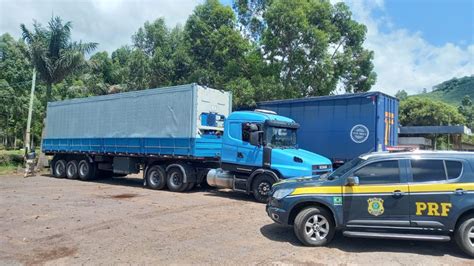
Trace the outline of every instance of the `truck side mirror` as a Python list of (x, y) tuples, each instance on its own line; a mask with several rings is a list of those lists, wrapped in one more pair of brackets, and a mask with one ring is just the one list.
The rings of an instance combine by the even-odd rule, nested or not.
[(359, 177), (355, 176), (349, 176), (346, 181), (346, 186), (355, 186), (359, 185)]
[(261, 145), (261, 141), (260, 136), (261, 136), (263, 132), (261, 131), (252, 131), (254, 132), (250, 132), (250, 141), (249, 141), (251, 145), (255, 146), (259, 146)]

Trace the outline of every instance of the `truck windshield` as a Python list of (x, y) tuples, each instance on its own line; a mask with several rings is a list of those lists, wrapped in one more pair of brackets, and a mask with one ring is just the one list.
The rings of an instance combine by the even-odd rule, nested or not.
[(274, 127), (268, 127), (266, 130), (266, 145), (273, 148), (295, 148), (296, 146), (296, 129), (292, 128)]

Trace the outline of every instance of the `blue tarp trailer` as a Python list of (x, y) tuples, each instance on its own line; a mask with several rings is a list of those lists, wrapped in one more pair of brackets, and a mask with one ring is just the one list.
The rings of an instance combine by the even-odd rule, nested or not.
[(281, 100), (262, 102), (258, 104), (259, 108), (271, 110), (293, 119), (301, 125), (297, 136), (300, 147), (322, 155), (331, 159), (336, 166), (361, 154), (374, 151), (385, 151), (388, 147), (397, 145), (398, 139), (398, 110), (399, 104), (398, 99), (380, 92), (366, 92), (368, 93), (351, 94), (305, 98), (299, 99)]

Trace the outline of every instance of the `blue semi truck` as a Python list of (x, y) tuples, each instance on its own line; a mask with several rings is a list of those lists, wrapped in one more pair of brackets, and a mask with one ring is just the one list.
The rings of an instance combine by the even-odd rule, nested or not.
[(377, 151), (385, 151), (398, 144), (398, 110), (399, 104), (398, 99), (380, 92), (367, 92), (365, 93), (349, 94), (329, 96), (313, 97), (298, 99), (282, 100), (262, 102), (258, 104), (259, 108), (275, 111), (282, 115), (293, 119), (302, 126), (298, 133), (298, 142), (301, 148), (320, 154), (332, 160), (335, 168), (362, 154)]
[(53, 156), (51, 162), (51, 170), (54, 177), (87, 180), (102, 176), (123, 175), (143, 171), (144, 185), (154, 189), (162, 189), (167, 186), (171, 191), (185, 191), (206, 180), (209, 185), (220, 188), (227, 188), (251, 194), (259, 201), (266, 201), (272, 184), (281, 179), (304, 176), (315, 176), (330, 172), (332, 168), (330, 160), (317, 154), (298, 148), (296, 138), (299, 126), (294, 120), (265, 110), (231, 112), (231, 93), (200, 86), (196, 84), (129, 92), (47, 103), (46, 134), (42, 144), (42, 150), (45, 154)]

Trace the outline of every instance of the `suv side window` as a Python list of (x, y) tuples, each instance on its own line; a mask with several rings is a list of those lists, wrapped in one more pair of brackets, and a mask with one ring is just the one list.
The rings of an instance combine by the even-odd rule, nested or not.
[(446, 160), (445, 162), (448, 178), (449, 179), (454, 179), (458, 178), (461, 174), (463, 169), (463, 166), (461, 162), (457, 161), (450, 161)]
[(448, 179), (454, 179), (459, 177), (462, 171), (462, 163), (458, 161), (443, 160), (439, 159), (421, 159), (417, 160), (411, 160), (411, 168), (413, 176), (413, 182), (424, 182), (441, 181), (445, 181)]
[(398, 160), (386, 160), (388, 161), (383, 161), (371, 163), (357, 170), (354, 174), (355, 176), (359, 177), (359, 181), (361, 185), (366, 184), (381, 184), (400, 183), (400, 177), (399, 164)]

